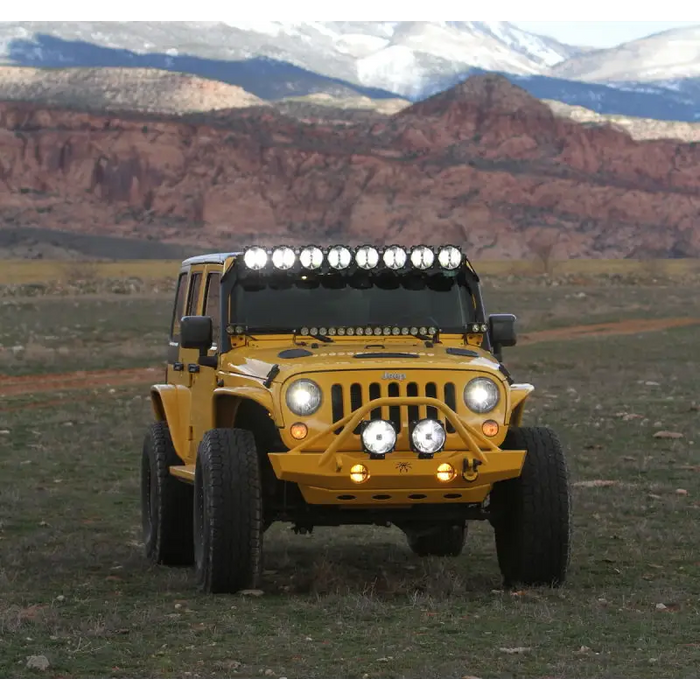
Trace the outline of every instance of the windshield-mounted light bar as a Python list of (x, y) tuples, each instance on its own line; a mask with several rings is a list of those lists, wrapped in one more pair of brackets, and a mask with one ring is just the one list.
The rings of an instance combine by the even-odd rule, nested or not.
[(361, 271), (366, 272), (388, 270), (393, 272), (426, 271), (455, 271), (464, 264), (466, 257), (458, 246), (450, 245), (434, 247), (424, 245), (416, 245), (409, 249), (399, 245), (392, 245), (382, 248), (369, 245), (363, 245), (353, 248), (343, 245), (335, 245), (326, 249), (313, 245), (297, 248), (285, 245), (269, 248), (253, 246), (246, 248), (242, 257), (243, 266), (249, 271), (260, 272), (274, 271), (283, 272), (330, 272)]

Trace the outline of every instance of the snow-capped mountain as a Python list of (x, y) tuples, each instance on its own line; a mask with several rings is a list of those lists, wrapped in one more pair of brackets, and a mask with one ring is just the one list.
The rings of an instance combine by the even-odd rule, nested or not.
[(42, 22), (0, 23), (0, 60), (17, 65), (85, 65), (77, 55), (78, 44), (88, 44), (100, 49), (124, 50), (135, 54), (134, 61), (156, 54), (175, 59), (187, 56), (216, 61), (239, 62), (263, 57), (290, 64), (314, 73), (369, 88), (378, 88), (417, 100), (435, 91), (435, 84), (443, 85), (445, 76), (459, 75), (473, 68), (527, 75), (545, 74), (551, 66), (580, 54), (581, 50), (522, 30), (507, 22), (314, 22), (230, 21), (221, 22)]
[(325, 92), (335, 96), (402, 97), (416, 101), (448, 88), (477, 71), (501, 72), (536, 96), (604, 112), (671, 120), (700, 120), (700, 28), (673, 30), (612, 49), (598, 50), (567, 45), (550, 38), (529, 33), (508, 22), (290, 22), (229, 20), (218, 22), (0, 22), (0, 63), (44, 68), (67, 67), (130, 67), (155, 68), (187, 73), (236, 85), (265, 100)]

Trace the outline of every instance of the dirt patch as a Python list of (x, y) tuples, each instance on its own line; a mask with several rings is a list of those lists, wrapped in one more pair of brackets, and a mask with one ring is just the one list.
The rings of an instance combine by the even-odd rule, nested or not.
[(153, 382), (159, 377), (159, 370), (152, 368), (136, 368), (138, 369), (82, 371), (60, 374), (13, 376), (0, 375), (0, 396), (14, 396), (28, 394), (46, 393), (63, 390), (88, 389), (115, 386), (121, 386)]
[(673, 328), (700, 324), (700, 319), (695, 318), (631, 320), (605, 323), (566, 327), (524, 334), (519, 337), (518, 344), (523, 345), (550, 341), (565, 340), (600, 336), (623, 335), (659, 331)]

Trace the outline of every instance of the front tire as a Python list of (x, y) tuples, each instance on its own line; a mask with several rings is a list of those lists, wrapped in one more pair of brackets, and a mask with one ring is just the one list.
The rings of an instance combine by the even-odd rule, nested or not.
[(559, 586), (565, 582), (569, 562), (570, 548), (570, 496), (567, 465), (561, 445), (555, 433), (547, 428), (512, 428), (508, 434), (502, 449), (523, 450), (528, 451), (520, 478), (497, 483), (493, 490), (491, 501), (498, 559), (505, 586), (527, 585)]
[(258, 584), (262, 565), (263, 517), (261, 484), (259, 462), (253, 433), (239, 429), (214, 429), (205, 433), (199, 446), (195, 475), (194, 504), (194, 520), (193, 524), (196, 574), (198, 587), (205, 593), (232, 593), (245, 588), (253, 588)]
[(406, 532), (407, 543), (412, 551), (417, 555), (423, 557), (427, 556), (442, 557), (456, 557), (461, 554), (465, 543), (467, 530), (466, 522), (460, 523), (441, 523), (431, 526)]
[(143, 537), (147, 557), (155, 563), (173, 566), (192, 565), (194, 558), (192, 531), (192, 490), (190, 486), (178, 480), (170, 474), (169, 467), (183, 464), (174, 448), (168, 425), (164, 422), (158, 422), (151, 425), (145, 437), (142, 454), (141, 473), (141, 496)]

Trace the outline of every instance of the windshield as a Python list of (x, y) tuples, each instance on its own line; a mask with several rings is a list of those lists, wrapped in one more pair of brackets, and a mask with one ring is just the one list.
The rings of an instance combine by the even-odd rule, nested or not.
[(231, 303), (231, 323), (252, 329), (290, 331), (313, 326), (434, 326), (445, 332), (461, 332), (467, 323), (474, 321), (475, 311), (471, 293), (463, 280), (457, 277), (444, 275), (422, 276), (380, 274), (358, 280), (338, 275), (325, 275), (316, 279), (282, 278), (239, 279), (233, 288)]

